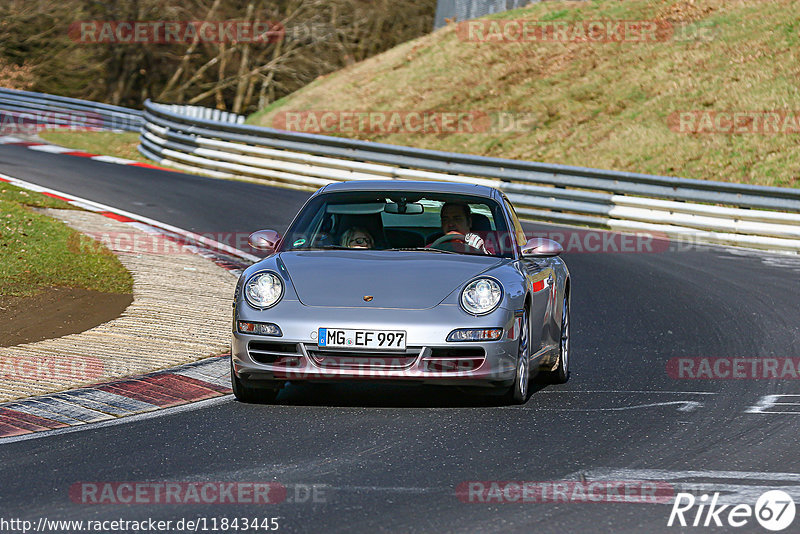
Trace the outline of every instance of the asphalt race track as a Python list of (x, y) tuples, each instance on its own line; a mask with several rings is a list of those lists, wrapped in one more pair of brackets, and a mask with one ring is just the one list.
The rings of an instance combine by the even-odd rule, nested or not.
[[(721, 502), (755, 505), (756, 498), (771, 487), (783, 487), (798, 501), (800, 485), (800, 407), (800, 381), (796, 379), (679, 379), (666, 372), (670, 358), (800, 358), (800, 259), (723, 248), (679, 246), (672, 250), (649, 253), (564, 253), (572, 275), (573, 344), (570, 381), (562, 386), (538, 386), (526, 405), (511, 407), (451, 390), (359, 385), (290, 386), (275, 405), (244, 405), (230, 397), (148, 417), (0, 445), (0, 508), (3, 516), (32, 520), (204, 520), (209, 532), (214, 518), (278, 518), (281, 532), (666, 532), (683, 530), (667, 526), (673, 499), (658, 504), (634, 502), (499, 502), (513, 497), (482, 500), (455, 491), (477, 481), (507, 489), (507, 482), (611, 481), (622, 482), (651, 481), (681, 491), (720, 493)], [(197, 232), (247, 232), (272, 226), (282, 232), (308, 193), (100, 162), (32, 151), (16, 146), (0, 146), (0, 172)], [(285, 501), (274, 504), (84, 504), (75, 493), (76, 483), (214, 482), (277, 483), (286, 488)], [(765, 532), (753, 516), (738, 532)], [(531, 230), (567, 230), (531, 225)], [(685, 518), (694, 521), (697, 506)], [(684, 531), (708, 531), (701, 526)]]

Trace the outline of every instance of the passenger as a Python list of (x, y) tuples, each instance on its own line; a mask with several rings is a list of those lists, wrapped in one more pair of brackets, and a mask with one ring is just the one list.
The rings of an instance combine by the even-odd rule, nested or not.
[(341, 241), (342, 246), (360, 249), (370, 249), (374, 248), (374, 240), (368, 231), (360, 227), (352, 227), (343, 233)]
[(442, 207), (440, 212), (442, 232), (446, 235), (451, 234), (460, 234), (464, 236), (464, 242), (471, 247), (476, 248), (485, 254), (489, 254), (484, 245), (484, 240), (478, 235), (471, 232), (472, 224), (472, 214), (468, 204), (459, 202), (446, 202)]

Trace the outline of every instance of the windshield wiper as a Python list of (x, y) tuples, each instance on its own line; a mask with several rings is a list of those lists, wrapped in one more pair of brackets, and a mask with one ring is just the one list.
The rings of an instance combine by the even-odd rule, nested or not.
[(410, 247), (408, 248), (390, 248), (384, 250), (393, 251), (415, 251), (430, 252), (434, 252), (450, 254), (460, 254), (459, 252), (443, 250), (434, 248), (420, 247)]
[(389, 251), (409, 251), (432, 252), (450, 254), (462, 254), (454, 251), (448, 251), (434, 248), (418, 247), (400, 248), (378, 249), (370, 249), (344, 246), (340, 245), (320, 245), (318, 246), (303, 247), (291, 249), (292, 251), (315, 250), (344, 250), (373, 251), (380, 251), (384, 250)]

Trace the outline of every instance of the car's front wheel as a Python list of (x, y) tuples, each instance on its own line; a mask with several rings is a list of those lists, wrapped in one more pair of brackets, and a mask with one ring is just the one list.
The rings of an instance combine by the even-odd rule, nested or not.
[(563, 305), (562, 319), (558, 361), (557, 366), (551, 371), (543, 373), (548, 382), (555, 384), (567, 383), (569, 377), (570, 349), (570, 302), (569, 295), (565, 290)]
[(530, 327), (527, 309), (525, 309), (522, 316), (521, 325), (520, 337), (516, 370), (514, 381), (506, 395), (509, 403), (516, 404), (523, 404), (528, 401), (530, 391)]
[(246, 386), (236, 374), (231, 360), (231, 369), (230, 371), (233, 394), (238, 401), (246, 403), (253, 403), (274, 402), (280, 392), (280, 388), (255, 388)]

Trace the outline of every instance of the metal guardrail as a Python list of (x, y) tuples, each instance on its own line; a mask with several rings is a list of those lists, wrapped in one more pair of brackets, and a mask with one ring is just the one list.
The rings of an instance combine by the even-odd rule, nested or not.
[(245, 116), (212, 108), (191, 105), (161, 104), (161, 108), (186, 116), (190, 118), (239, 124), (243, 124), (246, 118)]
[(146, 101), (139, 151), (162, 164), (219, 177), (248, 177), (291, 186), (313, 189), (334, 181), (380, 179), (439, 180), (491, 185), (505, 192), (522, 218), (560, 223), (596, 226), (622, 231), (649, 232), (685, 240), (735, 245), (762, 249), (800, 252), (800, 190), (610, 171), (428, 150), (194, 118), (182, 113), (180, 106), (168, 106)]
[(461, 154), (295, 132), (246, 125), (241, 115), (197, 106), (162, 105), (146, 100), (144, 112), (85, 100), (0, 88), (0, 117), (44, 119), (49, 127), (112, 129), (141, 131), (139, 152), (159, 163), (219, 177), (246, 177), (312, 190), (334, 181), (386, 179), (437, 180), (489, 185), (504, 191), (524, 219), (601, 227), (621, 231), (648, 232), (691, 241), (717, 243), (800, 253), (800, 190), (612, 171)]
[(647, 232), (695, 242), (707, 242), (800, 253), (800, 189), (783, 188), (687, 179), (495, 158), (423, 149), (245, 125), (243, 116), (198, 106), (164, 105), (146, 101), (144, 112), (117, 106), (45, 94), (0, 88), (0, 118), (44, 120), (46, 127), (87, 128), (141, 131), (139, 152), (163, 164), (218, 177), (247, 177), (311, 190), (335, 181), (385, 179), (436, 180), (489, 185), (504, 191), (517, 207), (518, 214), (526, 219), (609, 228), (613, 230)]
[(40, 93), (2, 88), (0, 88), (0, 115), (3, 119), (0, 123), (0, 128), (6, 130), (15, 129), (24, 133), (29, 130), (33, 133), (41, 129), (58, 128), (139, 131), (143, 123), (142, 111), (108, 104)]

